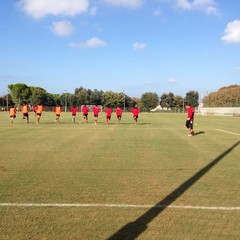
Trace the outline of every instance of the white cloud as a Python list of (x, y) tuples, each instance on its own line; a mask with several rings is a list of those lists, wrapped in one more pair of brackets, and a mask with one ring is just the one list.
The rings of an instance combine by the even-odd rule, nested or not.
[(141, 50), (145, 48), (146, 46), (146, 44), (138, 42), (135, 42), (135, 44), (134, 42), (132, 46), (133, 50)]
[(59, 36), (67, 36), (71, 35), (74, 31), (74, 28), (72, 24), (70, 23), (72, 22), (66, 21), (57, 21), (59, 22), (54, 22), (53, 21), (52, 26), (51, 28), (54, 33)]
[(167, 80), (167, 82), (172, 83), (176, 83), (178, 81), (173, 78), (171, 78)]
[(136, 8), (140, 7), (143, 3), (143, 0), (100, 0), (103, 2), (110, 5), (117, 6), (125, 7)]
[(37, 19), (42, 18), (48, 15), (62, 15), (73, 16), (82, 13), (86, 12), (88, 9), (89, 4), (89, 0), (37, 0), (20, 0), (18, 3), (19, 5), (23, 10), (25, 12), (32, 17)]
[(69, 47), (76, 48), (92, 48), (101, 47), (105, 47), (107, 46), (106, 42), (105, 42), (102, 40), (96, 37), (94, 37), (84, 42), (71, 42), (69, 45)]
[(240, 43), (240, 20), (235, 20), (233, 21), (228, 23), (224, 33), (225, 33), (223, 37), (220, 39), (226, 43)]
[(191, 0), (193, 1), (187, 0), (176, 0), (176, 3), (178, 7), (186, 10), (201, 10), (207, 13), (208, 14), (217, 14), (218, 10), (216, 6), (216, 4), (215, 0)]

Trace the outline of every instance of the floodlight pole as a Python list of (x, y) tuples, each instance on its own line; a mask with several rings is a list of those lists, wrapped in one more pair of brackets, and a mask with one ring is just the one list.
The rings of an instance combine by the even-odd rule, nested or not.
[(123, 96), (124, 100), (123, 98), (124, 102), (124, 113), (125, 111), (125, 94), (123, 89)]
[(67, 98), (66, 89), (65, 92), (65, 112), (67, 112)]

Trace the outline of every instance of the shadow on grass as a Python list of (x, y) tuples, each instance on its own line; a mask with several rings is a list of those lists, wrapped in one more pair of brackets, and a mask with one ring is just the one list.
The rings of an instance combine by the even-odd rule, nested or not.
[(196, 132), (195, 131), (194, 136), (201, 134), (205, 134), (205, 132), (203, 131), (198, 131), (200, 132)]
[(206, 166), (199, 171), (194, 175), (187, 180), (172, 192), (150, 209), (134, 221), (129, 223), (124, 226), (118, 231), (108, 238), (108, 240), (118, 240), (122, 239), (127, 240), (133, 240), (135, 239), (147, 229), (148, 224), (152, 221), (172, 203), (176, 200), (187, 190), (209, 171), (220, 161), (236, 147), (239, 145), (240, 141), (238, 141), (238, 142), (224, 152)]

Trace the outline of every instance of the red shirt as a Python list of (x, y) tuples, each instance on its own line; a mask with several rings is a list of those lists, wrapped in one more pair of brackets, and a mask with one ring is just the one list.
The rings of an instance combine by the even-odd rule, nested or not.
[(194, 119), (194, 108), (193, 107), (189, 107), (187, 110), (187, 114), (188, 120), (189, 118), (192, 122)]
[(111, 116), (112, 112), (111, 108), (107, 108), (106, 110), (106, 114), (107, 118), (109, 116)]
[(83, 114), (88, 114), (89, 109), (88, 108), (87, 106), (83, 106), (82, 109)]
[(139, 112), (140, 112), (138, 108), (134, 108), (133, 107), (132, 112), (134, 116), (138, 116)]
[(98, 115), (99, 111), (100, 113), (100, 108), (96, 106), (94, 108), (93, 106), (93, 111), (94, 115)]
[(78, 110), (78, 108), (76, 107), (72, 107), (71, 110), (72, 114), (76, 114)]
[(117, 116), (121, 116), (122, 114), (122, 109), (118, 107), (116, 110), (116, 114)]

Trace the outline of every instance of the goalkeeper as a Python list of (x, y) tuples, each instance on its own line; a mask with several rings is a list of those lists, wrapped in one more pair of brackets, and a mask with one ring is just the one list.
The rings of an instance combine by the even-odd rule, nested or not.
[(191, 106), (187, 104), (186, 103), (185, 108), (187, 111), (187, 115), (186, 126), (189, 130), (190, 134), (187, 136), (193, 136), (194, 134), (193, 126), (194, 118), (194, 108)]

